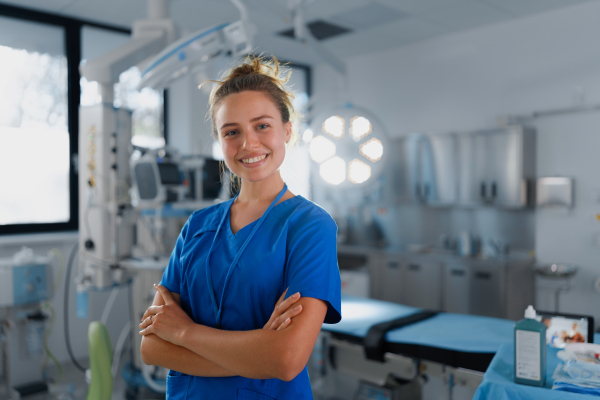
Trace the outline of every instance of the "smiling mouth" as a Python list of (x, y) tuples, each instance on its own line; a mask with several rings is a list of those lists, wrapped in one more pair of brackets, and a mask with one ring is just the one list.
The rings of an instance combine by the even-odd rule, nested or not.
[(243, 159), (242, 158), (241, 162), (247, 164), (252, 164), (261, 161), (267, 157), (268, 155), (265, 154), (265, 155), (260, 156), (251, 158)]

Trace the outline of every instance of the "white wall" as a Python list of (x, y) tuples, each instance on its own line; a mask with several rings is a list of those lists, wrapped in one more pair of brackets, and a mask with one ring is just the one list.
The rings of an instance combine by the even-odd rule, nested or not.
[[(509, 114), (527, 114), (535, 111), (572, 106), (583, 99), (587, 103), (600, 103), (600, 2), (596, 1), (432, 39), (414, 44), (346, 59), (349, 82), (349, 100), (357, 105), (366, 107), (378, 115), (391, 135), (400, 136), (415, 132), (440, 132), (468, 130), (494, 126), (498, 116)], [(590, 220), (591, 213), (600, 212), (600, 204), (591, 198), (592, 189), (600, 186), (595, 175), (600, 167), (598, 159), (593, 150), (598, 148), (598, 117), (581, 114), (533, 121), (537, 129), (537, 175), (557, 174), (576, 177), (576, 205), (573, 211), (559, 216), (536, 211), (534, 226), (536, 255), (539, 262), (567, 261), (581, 266), (574, 289), (562, 298), (561, 311), (587, 313), (600, 317), (600, 294), (592, 292), (591, 277), (600, 276), (600, 266), (596, 261), (600, 255), (600, 248), (592, 247), (592, 234), (600, 231), (600, 226)], [(341, 95), (341, 81), (325, 64), (316, 68), (315, 85), (322, 105), (346, 100)], [(553, 309), (553, 303), (541, 290), (537, 299), (539, 308)]]

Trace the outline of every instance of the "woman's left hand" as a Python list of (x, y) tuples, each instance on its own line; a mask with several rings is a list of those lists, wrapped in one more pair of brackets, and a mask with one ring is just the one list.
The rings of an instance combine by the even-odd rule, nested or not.
[(163, 286), (154, 284), (154, 288), (161, 294), (165, 304), (161, 306), (152, 306), (147, 309), (143, 316), (142, 323), (139, 325), (142, 330), (138, 333), (142, 335), (155, 334), (164, 340), (177, 345), (181, 345), (182, 339), (186, 331), (192, 328), (195, 324), (175, 300), (170, 291)]

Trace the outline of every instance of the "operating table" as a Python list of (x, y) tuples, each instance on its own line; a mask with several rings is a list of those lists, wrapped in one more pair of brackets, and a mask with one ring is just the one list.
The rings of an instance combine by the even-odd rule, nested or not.
[[(340, 397), (340, 392), (347, 391), (341, 398), (350, 398), (350, 391), (355, 399), (379, 398), (374, 395), (370, 397), (366, 391), (348, 387), (348, 383), (339, 383), (340, 374), (353, 377), (364, 386), (371, 384), (384, 390), (390, 387), (389, 394), (384, 398), (426, 398), (419, 388), (414, 387), (433, 379), (443, 383), (443, 388), (438, 388), (435, 397), (439, 398), (441, 391), (445, 398), (452, 399), (455, 387), (468, 388), (466, 397), (470, 398), (483, 378), (483, 374), (496, 352), (502, 344), (512, 341), (514, 321), (480, 316), (434, 312), (382, 301), (351, 296), (342, 296), (342, 321), (334, 325), (323, 325), (317, 348), (322, 352), (314, 357), (311, 377), (316, 394), (326, 398)], [(337, 387), (332, 387), (334, 379), (338, 380)]]

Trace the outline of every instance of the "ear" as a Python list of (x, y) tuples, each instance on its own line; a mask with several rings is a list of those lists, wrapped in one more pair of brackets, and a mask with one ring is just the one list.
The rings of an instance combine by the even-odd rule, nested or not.
[(285, 139), (286, 144), (291, 140), (292, 134), (292, 123), (293, 122), (289, 121), (288, 122), (284, 124), (285, 134), (286, 132)]

